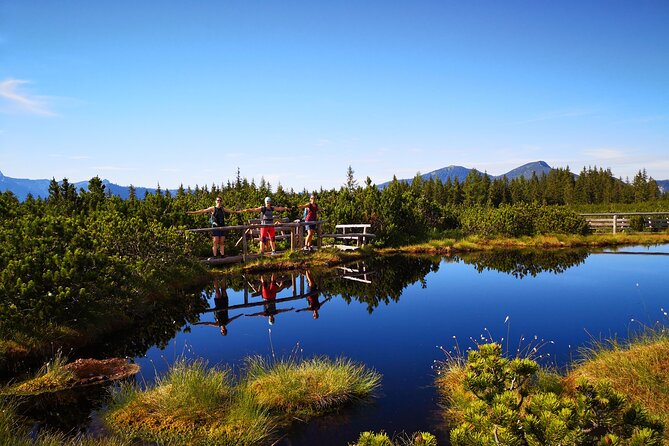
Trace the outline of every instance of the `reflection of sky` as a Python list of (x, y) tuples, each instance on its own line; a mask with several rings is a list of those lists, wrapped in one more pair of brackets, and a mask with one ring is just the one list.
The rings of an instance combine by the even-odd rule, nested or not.
[[(419, 283), (408, 285), (397, 303), (381, 304), (369, 315), (366, 304), (355, 301), (348, 304), (337, 295), (320, 309), (320, 319), (314, 320), (310, 311), (282, 313), (276, 316), (275, 324), (270, 326), (265, 316), (241, 317), (228, 324), (228, 336), (222, 336), (216, 326), (191, 326), (192, 333), (179, 333), (164, 352), (153, 348), (145, 358), (137, 359), (150, 380), (154, 368), (161, 372), (175, 357), (204, 358), (213, 364), (240, 365), (243, 357), (254, 354), (288, 356), (299, 343), (304, 356), (327, 355), (331, 357), (342, 355), (377, 369), (383, 376), (383, 393), (373, 407), (358, 411), (345, 427), (319, 427), (320, 433), (313, 432), (313, 424), (292, 435), (293, 444), (307, 444), (325, 431), (334, 445), (353, 441), (362, 430), (436, 430), (427, 418), (437, 407), (432, 383), (434, 376), (431, 366), (434, 360), (444, 358), (436, 346), (452, 347), (454, 335), (462, 349), (472, 346), (471, 338), (479, 339), (488, 332), (497, 340), (514, 350), (525, 336), (524, 347), (536, 336), (549, 342), (540, 351), (559, 365), (578, 355), (577, 348), (589, 344), (592, 338), (626, 338), (629, 330), (638, 328), (638, 321), (649, 325), (658, 320), (668, 322), (659, 309), (669, 307), (669, 297), (665, 288), (666, 278), (661, 272), (669, 271), (669, 256), (604, 254), (592, 254), (581, 264), (561, 274), (545, 273), (520, 279), (490, 269), (479, 273), (470, 264), (442, 262), (438, 271), (425, 276), (426, 289)], [(278, 304), (278, 308), (302, 309), (308, 306), (307, 298)], [(243, 292), (228, 291), (231, 306), (244, 301)], [(230, 318), (241, 312), (248, 314), (262, 311), (262, 306), (230, 311)], [(289, 297), (293, 292), (289, 289), (280, 291), (278, 297)], [(214, 321), (213, 312), (202, 316), (203, 321)], [(261, 296), (250, 299), (262, 303)], [(625, 250), (642, 251), (636, 247)]]

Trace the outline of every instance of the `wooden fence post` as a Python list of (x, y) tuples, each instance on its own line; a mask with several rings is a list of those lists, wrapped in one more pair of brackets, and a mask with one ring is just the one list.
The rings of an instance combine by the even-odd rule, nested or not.
[(247, 241), (246, 236), (247, 232), (248, 231), (244, 230), (242, 236), (242, 261), (246, 263), (248, 253), (247, 250)]
[(617, 230), (617, 215), (613, 215), (613, 234), (616, 234)]

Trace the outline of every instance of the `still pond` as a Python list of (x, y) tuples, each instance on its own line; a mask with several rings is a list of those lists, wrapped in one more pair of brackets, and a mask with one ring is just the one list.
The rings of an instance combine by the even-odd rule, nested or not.
[(227, 276), (221, 272), (203, 292), (209, 308), (182, 325), (174, 338), (149, 348), (146, 354), (133, 359), (143, 368), (139, 380), (149, 383), (179, 358), (204, 358), (208, 363), (241, 367), (244, 357), (254, 354), (279, 357), (344, 356), (374, 368), (382, 374), (382, 389), (373, 401), (345, 408), (338, 413), (295, 427), (279, 442), (283, 445), (344, 445), (354, 441), (365, 430), (396, 432), (430, 431), (438, 435), (440, 445), (448, 442), (439, 411), (439, 401), (433, 386), (435, 362), (445, 358), (440, 348), (465, 350), (488, 338), (500, 342), (510, 351), (538, 346), (539, 362), (564, 367), (579, 356), (579, 349), (599, 339), (624, 338), (643, 327), (667, 322), (669, 245), (597, 251), (569, 250), (540, 253), (507, 251), (452, 257), (386, 257), (373, 262), (351, 264), (330, 270), (290, 272), (252, 276)]

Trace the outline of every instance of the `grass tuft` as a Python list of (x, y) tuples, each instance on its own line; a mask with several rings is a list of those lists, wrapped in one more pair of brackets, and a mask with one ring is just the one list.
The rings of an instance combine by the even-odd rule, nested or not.
[(380, 384), (380, 375), (364, 366), (342, 358), (331, 360), (327, 358), (319, 357), (300, 361), (290, 360), (269, 361), (257, 356), (247, 359), (247, 380), (245, 386), (255, 397), (259, 404), (275, 413), (289, 413), (293, 416), (305, 419), (324, 413), (336, 407), (371, 394)]
[(17, 395), (28, 395), (57, 390), (67, 387), (75, 378), (74, 374), (65, 367), (68, 359), (58, 352), (53, 360), (45, 364), (36, 374), (33, 378), (9, 387), (2, 393), (9, 393)]
[(369, 395), (379, 384), (381, 378), (378, 374), (348, 360), (338, 359), (333, 361), (323, 358), (298, 361), (292, 360), (270, 362), (260, 357), (247, 359), (246, 375), (234, 382), (229, 371), (209, 368), (201, 361), (176, 363), (165, 377), (158, 380), (152, 388), (145, 390), (129, 385), (120, 385), (114, 394), (112, 403), (103, 418), (111, 430), (125, 439), (139, 438), (143, 440), (165, 444), (219, 445), (242, 445), (265, 444), (275, 437), (278, 427), (287, 426), (294, 419), (306, 419), (323, 413), (354, 399)]
[(574, 387), (580, 378), (585, 378), (591, 382), (608, 382), (614, 390), (627, 396), (631, 401), (644, 407), (649, 413), (658, 417), (665, 425), (669, 427), (669, 374), (669, 334), (666, 329), (648, 330), (626, 343), (621, 344), (615, 340), (595, 343), (592, 347), (582, 350), (583, 358), (579, 363), (566, 377), (565, 381), (568, 387)]

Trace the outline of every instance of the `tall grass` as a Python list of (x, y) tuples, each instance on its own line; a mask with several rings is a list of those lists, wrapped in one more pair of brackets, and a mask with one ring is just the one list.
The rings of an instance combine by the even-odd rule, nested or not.
[(278, 427), (286, 427), (295, 419), (307, 419), (333, 409), (353, 400), (367, 396), (379, 385), (380, 375), (348, 360), (319, 358), (304, 360), (286, 360), (252, 357), (247, 360), (244, 375), (235, 379), (229, 371), (209, 367), (202, 361), (176, 363), (165, 377), (158, 380), (152, 388), (144, 390), (128, 385), (118, 387), (104, 419), (113, 431), (124, 439), (138, 438), (163, 444), (220, 445), (241, 445), (264, 444), (276, 437)]
[(105, 418), (106, 423), (119, 435), (124, 438), (136, 437), (165, 444), (236, 445), (259, 444), (271, 436), (274, 430), (274, 423), (267, 416), (264, 410), (236, 391), (231, 381), (230, 371), (208, 367), (204, 361), (187, 362), (179, 360), (170, 370), (166, 376), (157, 380), (155, 386), (144, 391), (134, 386), (121, 386), (113, 395), (113, 399)]
[(62, 389), (74, 380), (74, 374), (65, 367), (67, 363), (67, 358), (58, 352), (53, 359), (40, 368), (33, 378), (7, 388), (3, 389), (1, 393), (18, 395), (26, 395)]
[(31, 433), (29, 424), (23, 422), (22, 418), (17, 415), (15, 406), (10, 403), (0, 401), (0, 445), (7, 446), (130, 446), (131, 442), (122, 439), (110, 437), (100, 438), (95, 438), (87, 436), (79, 436), (69, 437), (62, 433), (56, 433), (45, 431), (41, 431), (35, 435)]
[(350, 401), (368, 396), (380, 386), (380, 375), (364, 366), (342, 358), (332, 360), (322, 357), (298, 361), (293, 359), (271, 361), (255, 355), (247, 360), (247, 376), (245, 384), (247, 391), (254, 395), (259, 404), (275, 413), (286, 413), (298, 418), (305, 419), (321, 414)]
[[(581, 377), (593, 382), (605, 381), (609, 383), (614, 390), (624, 394), (632, 401), (642, 406), (650, 413), (660, 418), (665, 425), (669, 427), (669, 333), (665, 327), (656, 329), (648, 329), (641, 334), (634, 337), (628, 342), (623, 343), (613, 340), (602, 342), (594, 342), (592, 346), (581, 350), (583, 358), (568, 374), (565, 381), (572, 387)], [(665, 438), (669, 438), (669, 428), (665, 434)]]

